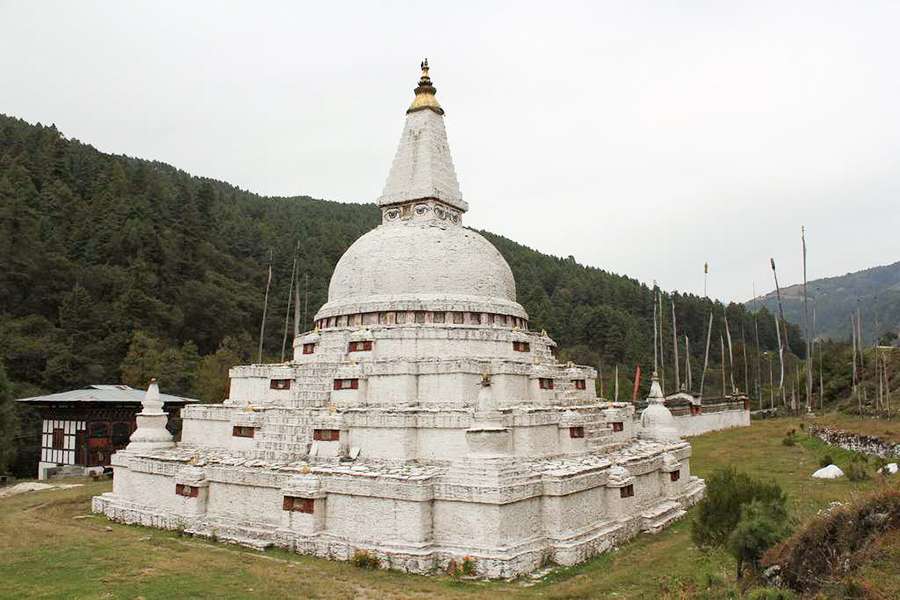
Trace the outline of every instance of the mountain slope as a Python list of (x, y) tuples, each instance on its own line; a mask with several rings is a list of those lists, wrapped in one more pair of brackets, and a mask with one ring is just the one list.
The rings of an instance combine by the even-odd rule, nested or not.
[[(303, 310), (305, 328), (325, 298), (334, 263), (357, 237), (381, 222), (375, 205), (342, 204), (304, 197), (262, 197), (222, 182), (193, 176), (166, 164), (102, 153), (79, 141), (66, 139), (58, 130), (0, 115), (0, 257), (0, 355), (18, 394), (61, 390), (89, 383), (141, 380), (148, 373), (159, 373), (170, 393), (197, 393), (201, 358), (223, 352), (219, 366), (254, 357), (270, 255), (274, 268), (264, 345), (267, 359), (279, 360), (293, 253), (299, 241), (303, 292), (308, 291), (308, 308)], [(519, 299), (529, 313), (533, 329), (546, 329), (559, 342), (564, 358), (606, 367), (607, 378), (617, 363), (626, 377), (640, 363), (646, 373), (652, 363), (653, 291), (636, 280), (540, 253), (499, 236), (487, 234), (508, 261), (516, 277)], [(699, 371), (707, 314), (721, 315), (724, 307), (694, 296), (675, 294), (679, 331), (692, 337), (693, 364)], [(726, 307), (735, 340), (753, 331), (753, 318), (740, 304)], [(764, 350), (776, 347), (772, 318), (760, 318), (760, 344)], [(798, 331), (791, 329), (791, 345), (796, 352), (803, 352)], [(723, 334), (720, 317), (713, 327), (714, 340)], [(671, 339), (667, 298), (665, 340)]]
[[(849, 339), (851, 332), (849, 316), (859, 308), (862, 316), (864, 343), (871, 344), (876, 333), (875, 326), (878, 321), (878, 338), (890, 332), (897, 333), (900, 328), (900, 261), (889, 265), (880, 266), (844, 275), (808, 281), (808, 287), (810, 316), (815, 306), (816, 336), (838, 340)], [(786, 319), (793, 323), (802, 324), (803, 314), (803, 289), (801, 284), (781, 289)], [(777, 311), (777, 299), (774, 291), (756, 299), (771, 311)], [(752, 306), (753, 301), (749, 301), (746, 306)]]

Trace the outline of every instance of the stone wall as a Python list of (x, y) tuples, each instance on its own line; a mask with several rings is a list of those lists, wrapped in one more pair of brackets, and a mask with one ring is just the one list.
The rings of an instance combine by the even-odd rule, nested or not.
[(808, 433), (826, 443), (848, 450), (877, 456), (883, 458), (889, 458), (900, 457), (900, 444), (894, 444), (877, 437), (853, 433), (833, 428), (810, 425), (807, 429)]
[(738, 409), (731, 409), (714, 412), (704, 412), (694, 415), (688, 414), (674, 417), (680, 436), (685, 437), (700, 435), (708, 432), (739, 427), (746, 427), (750, 425), (750, 414), (748, 410)]

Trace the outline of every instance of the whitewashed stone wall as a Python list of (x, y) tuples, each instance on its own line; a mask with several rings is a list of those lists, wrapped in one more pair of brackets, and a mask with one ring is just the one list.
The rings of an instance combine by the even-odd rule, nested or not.
[(684, 415), (674, 417), (679, 433), (682, 437), (690, 437), (714, 431), (739, 427), (750, 427), (750, 410), (736, 409), (709, 413), (702, 413), (698, 415)]

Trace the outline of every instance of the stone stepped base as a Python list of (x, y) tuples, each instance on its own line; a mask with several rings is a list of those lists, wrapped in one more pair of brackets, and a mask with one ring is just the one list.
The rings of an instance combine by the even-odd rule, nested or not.
[(641, 516), (642, 521), (641, 530), (645, 532), (654, 534), (659, 532), (686, 514), (680, 503), (675, 501), (666, 501), (661, 503), (649, 510), (642, 513)]

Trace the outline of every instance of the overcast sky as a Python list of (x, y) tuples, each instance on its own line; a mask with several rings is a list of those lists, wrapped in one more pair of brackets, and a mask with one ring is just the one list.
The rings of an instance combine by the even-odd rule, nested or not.
[(739, 301), (773, 286), (767, 259), (776, 258), (783, 285), (801, 279), (800, 226), (807, 227), (810, 280), (900, 260), (900, 3), (896, 2), (408, 2), (49, 2), (0, 0), (0, 112), (49, 125), (105, 151), (164, 161), (192, 173), (220, 179), (264, 195), (306, 195), (345, 202), (373, 202), (381, 192), (399, 137), (422, 57), (429, 57), (464, 198), (471, 204), (465, 224), (498, 233), (539, 250), (679, 290), (703, 294), (703, 262), (710, 262), (709, 295)]

